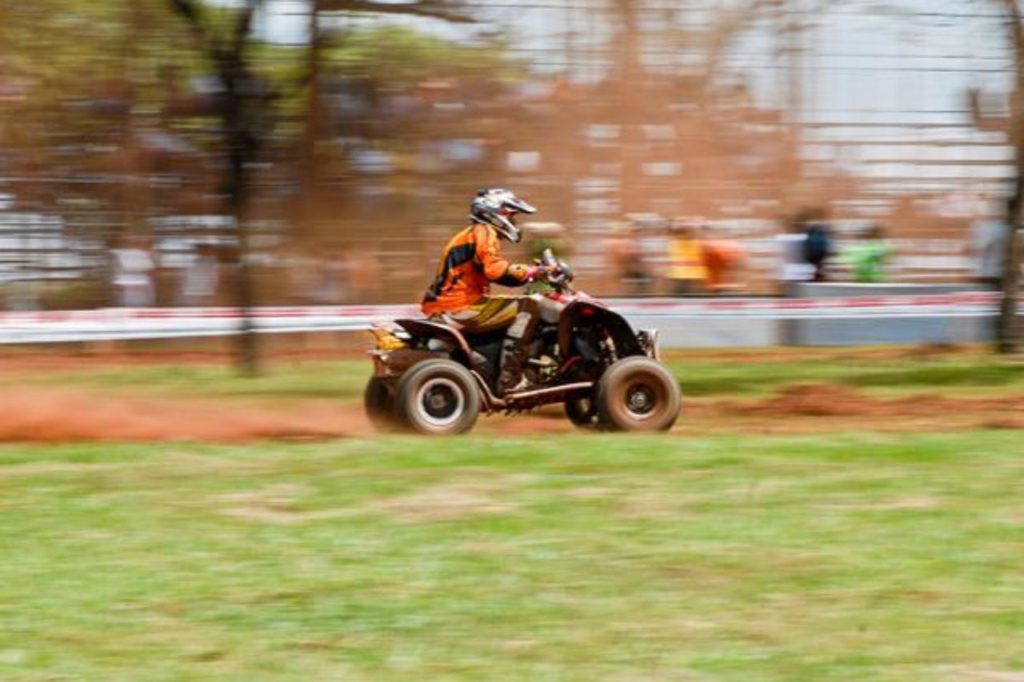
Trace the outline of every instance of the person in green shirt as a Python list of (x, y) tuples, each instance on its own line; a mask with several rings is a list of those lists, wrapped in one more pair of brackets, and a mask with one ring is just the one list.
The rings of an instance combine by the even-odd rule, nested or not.
[(873, 225), (864, 231), (856, 242), (847, 247), (843, 256), (843, 260), (851, 269), (854, 281), (861, 283), (876, 283), (884, 281), (886, 277), (885, 266), (891, 254), (889, 245), (885, 239), (882, 228), (878, 225)]

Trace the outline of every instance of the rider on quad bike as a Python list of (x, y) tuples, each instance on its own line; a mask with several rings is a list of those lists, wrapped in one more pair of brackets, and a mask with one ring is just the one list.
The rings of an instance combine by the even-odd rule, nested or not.
[(434, 281), (425, 294), (421, 308), (425, 315), (468, 334), (477, 334), (506, 329), (501, 355), (497, 394), (502, 395), (527, 388), (528, 384), (523, 372), (536, 325), (544, 306), (557, 306), (548, 299), (535, 296), (492, 296), (489, 291), (492, 283), (510, 287), (528, 284), (547, 274), (545, 266), (511, 263), (501, 255), (501, 240), (518, 243), (522, 234), (516, 223), (517, 213), (532, 214), (537, 210), (510, 191), (503, 189), (479, 190), (471, 204), (469, 217), (472, 223), (456, 234), (444, 248)]
[[(367, 417), (382, 429), (401, 428), (427, 435), (454, 435), (470, 431), (480, 414), (517, 413), (560, 403), (570, 421), (582, 428), (627, 431), (664, 431), (672, 427), (680, 413), (681, 395), (678, 381), (660, 361), (657, 331), (635, 329), (624, 316), (573, 286), (573, 270), (547, 249), (535, 265), (509, 263), (501, 254), (501, 240), (520, 241), (515, 214), (535, 212), (534, 208), (507, 190), (482, 190), (471, 204), (471, 224), (453, 237), (444, 250), (435, 280), (421, 303), (426, 319), (401, 319), (372, 326), (376, 346), (368, 352), (375, 368), (363, 394)], [(545, 283), (546, 291), (526, 296), (491, 296), (490, 284), (523, 285), (535, 280)]]

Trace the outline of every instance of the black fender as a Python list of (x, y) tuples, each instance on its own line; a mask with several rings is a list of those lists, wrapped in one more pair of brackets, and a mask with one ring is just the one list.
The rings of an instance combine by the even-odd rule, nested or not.
[(637, 339), (637, 335), (629, 323), (623, 316), (595, 302), (578, 300), (570, 303), (562, 312), (558, 331), (559, 347), (567, 356), (571, 353), (574, 330), (583, 327), (603, 327), (611, 335), (619, 358), (647, 354)]
[(399, 319), (394, 322), (415, 337), (442, 340), (454, 346), (456, 350), (452, 354), (452, 359), (464, 365), (470, 370), (480, 370), (474, 364), (474, 356), (466, 339), (457, 329), (443, 323), (425, 319)]

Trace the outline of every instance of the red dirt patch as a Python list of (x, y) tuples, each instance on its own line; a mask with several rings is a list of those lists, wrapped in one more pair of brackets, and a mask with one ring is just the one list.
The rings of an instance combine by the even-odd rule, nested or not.
[(1014, 394), (991, 398), (945, 396), (934, 394), (914, 394), (895, 397), (874, 397), (851, 388), (830, 384), (805, 384), (788, 386), (770, 398), (743, 401), (729, 400), (691, 401), (679, 424), (682, 431), (698, 430), (702, 433), (723, 431), (772, 434), (837, 432), (847, 430), (872, 430), (895, 432), (933, 431), (976, 428), (1024, 429), (1024, 395)]
[(830, 384), (797, 384), (785, 387), (776, 395), (760, 401), (743, 403), (721, 402), (717, 404), (722, 411), (748, 415), (824, 417), (842, 417), (855, 416), (874, 417), (885, 416), (918, 417), (987, 413), (1024, 414), (1024, 396), (1014, 395), (995, 398), (975, 398), (953, 397), (930, 394), (916, 394), (891, 398), (876, 398), (846, 387)]
[(251, 440), (289, 440), (322, 439), (370, 433), (370, 427), (360, 413), (327, 405), (305, 405), (300, 410), (290, 409), (285, 411), (219, 403), (149, 398), (131, 399), (86, 392), (49, 389), (13, 389), (0, 396), (0, 442), (141, 441), (190, 440), (220, 442), (235, 442)]
[(842, 416), (854, 414), (861, 415), (874, 412), (876, 407), (871, 400), (848, 388), (827, 384), (805, 384), (785, 387), (779, 394), (754, 404), (738, 407), (739, 411), (753, 414), (783, 416)]

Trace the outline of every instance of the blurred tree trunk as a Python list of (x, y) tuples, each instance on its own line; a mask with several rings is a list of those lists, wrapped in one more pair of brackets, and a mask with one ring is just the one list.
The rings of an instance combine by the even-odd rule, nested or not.
[(635, 197), (635, 179), (638, 173), (638, 158), (635, 150), (642, 142), (641, 124), (643, 120), (643, 107), (637, 106), (637, 102), (644, 102), (646, 98), (644, 71), (640, 57), (642, 46), (640, 33), (637, 0), (614, 0), (611, 7), (613, 23), (616, 27), (615, 44), (615, 60), (613, 76), (616, 80), (613, 91), (621, 132), (618, 140), (620, 167), (619, 182), (620, 208), (624, 213), (632, 212), (637, 201)]
[(260, 368), (258, 345), (253, 320), (254, 295), (249, 263), (249, 228), (246, 215), (249, 201), (249, 164), (257, 154), (263, 136), (262, 124), (272, 96), (254, 78), (246, 56), (253, 16), (263, 0), (248, 0), (236, 13), (228, 35), (218, 35), (203, 15), (203, 5), (193, 0), (169, 0), (173, 10), (187, 22), (219, 79), (221, 89), (217, 110), (220, 121), (221, 137), (227, 159), (222, 184), (226, 211), (231, 216), (235, 232), (235, 303), (240, 315), (240, 327), (235, 350), (235, 358), (240, 371), (249, 376), (258, 375)]
[(246, 86), (244, 75), (244, 66), (240, 59), (227, 59), (228, 63), (221, 70), (221, 77), (225, 91), (221, 115), (223, 134), (227, 142), (228, 164), (223, 186), (230, 217), (234, 226), (237, 245), (235, 252), (236, 279), (235, 284), (235, 301), (240, 314), (240, 332), (237, 337), (236, 360), (241, 371), (248, 376), (256, 376), (260, 369), (257, 336), (254, 328), (252, 311), (254, 306), (253, 286), (249, 265), (249, 241), (247, 215), (249, 180), (247, 163), (255, 153), (255, 143), (247, 124), (245, 97), (238, 89)]
[(1020, 333), (1017, 306), (1022, 248), (1019, 227), (1022, 223), (1022, 207), (1024, 203), (1024, 25), (1017, 0), (1003, 0), (1007, 15), (1015, 66), (1015, 86), (1011, 109), (1010, 133), (1016, 156), (1016, 168), (1013, 199), (1006, 220), (1011, 229), (1006, 244), (1005, 262), (999, 318), (997, 345), (997, 352), (1008, 354), (1019, 351)]
[(320, 164), (319, 143), (325, 136), (325, 115), (322, 94), (322, 49), (324, 41), (320, 25), (320, 17), (322, 0), (309, 0), (308, 49), (306, 57), (307, 67), (307, 86), (305, 108), (305, 124), (303, 133), (300, 178), (300, 204), (298, 212), (298, 232), (306, 238), (315, 232), (315, 226), (320, 214), (319, 210), (320, 198), (318, 169)]

